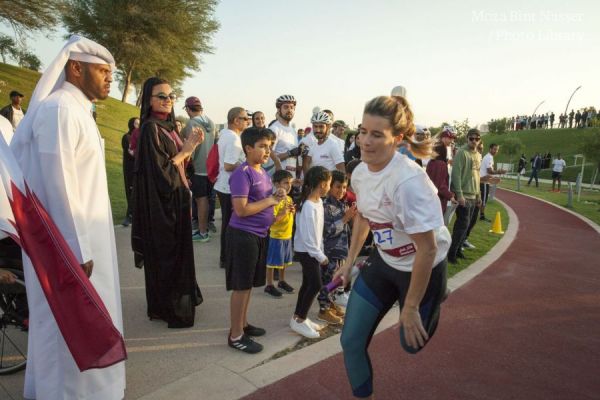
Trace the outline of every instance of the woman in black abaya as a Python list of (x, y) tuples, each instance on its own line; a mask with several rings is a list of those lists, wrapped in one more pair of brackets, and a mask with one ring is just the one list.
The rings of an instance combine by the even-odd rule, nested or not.
[(184, 171), (184, 164), (198, 144), (203, 141), (204, 135), (200, 129), (196, 129), (183, 143), (174, 129), (175, 119), (173, 109), (175, 96), (166, 80), (154, 77), (144, 83), (140, 118), (141, 126), (134, 171), (132, 245), (136, 260), (136, 266), (143, 266), (145, 270), (146, 294), (149, 318), (167, 321), (169, 328), (193, 327), (196, 306), (202, 302), (202, 297), (196, 281), (191, 232), (191, 197)]

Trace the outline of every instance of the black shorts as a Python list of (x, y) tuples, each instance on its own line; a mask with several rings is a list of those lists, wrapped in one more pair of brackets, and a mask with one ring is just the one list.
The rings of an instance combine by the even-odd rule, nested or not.
[(267, 237), (263, 238), (251, 233), (228, 226), (225, 239), (226, 245), (225, 261), (226, 285), (226, 290), (236, 290), (240, 291), (262, 286), (266, 285), (266, 273)]
[(560, 180), (561, 178), (561, 172), (559, 172), (553, 171), (552, 174), (552, 179), (555, 180)]
[(207, 176), (193, 174), (191, 177), (191, 187), (193, 198), (207, 197), (211, 194), (212, 190), (212, 185), (209, 180)]

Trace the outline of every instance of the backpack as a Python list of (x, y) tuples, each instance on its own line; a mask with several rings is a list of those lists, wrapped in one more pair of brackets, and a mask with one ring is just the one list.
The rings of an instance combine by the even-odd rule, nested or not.
[(218, 177), (220, 168), (219, 163), (219, 156), (218, 145), (215, 143), (212, 147), (207, 156), (206, 164), (208, 180), (213, 184), (215, 183)]

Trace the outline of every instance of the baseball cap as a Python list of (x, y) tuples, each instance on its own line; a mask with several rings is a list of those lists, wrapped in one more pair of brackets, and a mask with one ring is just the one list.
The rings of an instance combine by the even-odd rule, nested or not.
[(457, 138), (456, 137), (456, 135), (451, 127), (447, 126), (444, 126), (440, 135), (440, 137), (447, 137), (453, 139)]
[(202, 105), (201, 102), (199, 98), (194, 96), (190, 96), (192, 97), (188, 97), (185, 101), (185, 107), (183, 108), (190, 106), (200, 106), (202, 109)]
[(346, 123), (342, 120), (336, 120), (333, 124), (333, 126), (341, 126), (345, 128), (347, 128), (347, 127)]
[(11, 98), (16, 96), (20, 97), (24, 97), (25, 96), (21, 93), (15, 90), (14, 90), (10, 92), (9, 97)]

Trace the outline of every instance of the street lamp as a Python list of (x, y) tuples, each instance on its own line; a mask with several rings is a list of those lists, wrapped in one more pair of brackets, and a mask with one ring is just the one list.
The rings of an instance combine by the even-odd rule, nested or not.
[(545, 101), (545, 100), (541, 102), (536, 106), (536, 107), (533, 112), (532, 115), (534, 115), (538, 109)]
[(574, 95), (582, 86), (580, 86), (576, 88), (571, 95), (567, 103), (564, 114), (567, 115), (568, 108), (571, 100)]

